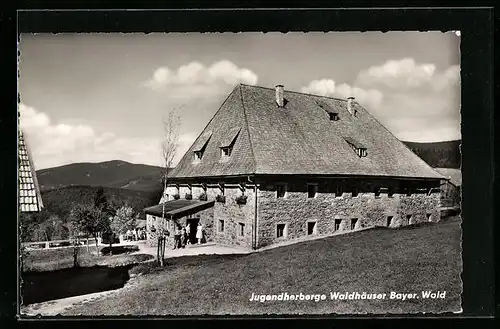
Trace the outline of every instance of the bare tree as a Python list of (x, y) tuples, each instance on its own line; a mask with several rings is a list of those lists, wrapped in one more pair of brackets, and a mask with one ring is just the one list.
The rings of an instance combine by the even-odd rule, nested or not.
[(166, 115), (163, 119), (163, 136), (161, 145), (162, 157), (164, 164), (162, 175), (164, 187), (162, 198), (162, 224), (158, 229), (158, 245), (157, 253), (159, 265), (164, 267), (164, 261), (166, 237), (165, 205), (166, 198), (167, 181), (169, 176), (170, 170), (173, 166), (173, 162), (177, 152), (179, 137), (179, 132), (181, 121), (177, 108), (175, 108)]

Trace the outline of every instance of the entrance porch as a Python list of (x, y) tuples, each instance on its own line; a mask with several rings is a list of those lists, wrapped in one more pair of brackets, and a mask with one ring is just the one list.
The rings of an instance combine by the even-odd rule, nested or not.
[(215, 201), (180, 200), (169, 201), (144, 209), (148, 219), (147, 222), (148, 244), (154, 246), (157, 242), (159, 232), (164, 231), (166, 235), (167, 249), (172, 249), (174, 246), (174, 235), (177, 228), (185, 228), (189, 242), (192, 246), (198, 242), (197, 233), (198, 224), (202, 225), (202, 237), (201, 242), (205, 243), (213, 241), (213, 233), (214, 221), (213, 208)]

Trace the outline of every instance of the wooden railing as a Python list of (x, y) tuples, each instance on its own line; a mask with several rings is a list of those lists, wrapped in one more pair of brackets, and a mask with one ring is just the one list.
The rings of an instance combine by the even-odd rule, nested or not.
[[(74, 243), (75, 239), (66, 239), (64, 240), (39, 241), (35, 242), (22, 242), (22, 246), (32, 249), (44, 249), (57, 248), (72, 247)], [(95, 245), (95, 239), (93, 238), (85, 239), (87, 238), (79, 238), (79, 244), (83, 246), (90, 245), (90, 246)], [(98, 244), (101, 244), (101, 238), (98, 238)]]

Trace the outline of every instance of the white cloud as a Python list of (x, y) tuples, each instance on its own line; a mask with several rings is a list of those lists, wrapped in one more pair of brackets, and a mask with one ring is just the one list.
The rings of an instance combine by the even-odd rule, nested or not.
[(437, 72), (435, 64), (425, 63), (416, 63), (414, 59), (410, 58), (405, 58), (398, 60), (387, 60), (384, 64), (373, 66), (360, 72), (356, 80), (356, 84), (365, 87), (370, 87), (377, 86), (379, 89), (381, 86), (393, 89), (403, 90), (407, 89), (424, 88), (431, 88), (440, 90), (448, 85), (459, 82), (459, 65), (452, 66), (442, 72)]
[[(21, 113), (20, 122), (20, 128), (25, 132), (27, 141), (33, 156), (36, 169), (40, 169), (77, 162), (98, 162), (118, 159), (135, 163), (141, 163), (155, 165), (162, 165), (160, 146), (160, 138), (137, 138), (116, 136), (112, 133), (108, 132), (97, 133), (93, 128), (87, 125), (73, 125), (62, 123), (52, 123), (50, 119), (46, 114), (24, 104), (20, 104), (19, 109)], [(173, 162), (176, 163), (193, 142), (196, 136), (192, 133), (179, 135), (179, 143), (177, 155)]]
[(208, 67), (196, 61), (181, 66), (174, 71), (168, 67), (161, 67), (156, 69), (152, 76), (146, 83), (146, 85), (157, 91), (167, 90), (167, 86), (169, 91), (176, 90), (171, 94), (178, 97), (185, 95), (188, 91), (190, 96), (207, 93), (215, 92), (225, 85), (233, 85), (239, 83), (243, 83), (251, 85), (255, 85), (258, 80), (257, 74), (246, 68), (240, 68), (230, 61), (226, 60), (222, 60), (214, 63)]
[(301, 91), (305, 93), (343, 98), (351, 96), (355, 97), (358, 102), (363, 105), (369, 107), (378, 107), (382, 100), (383, 96), (381, 92), (375, 89), (370, 89), (366, 90), (361, 88), (351, 86), (344, 83), (337, 86), (335, 81), (331, 79), (312, 80), (308, 86), (302, 88)]
[(438, 70), (434, 64), (426, 63), (417, 63), (414, 59), (406, 58), (398, 60), (389, 60), (381, 65), (372, 66), (360, 72), (355, 80), (354, 87), (346, 84), (336, 85), (335, 81), (331, 79), (314, 80), (307, 86), (301, 89), (304, 92), (342, 97), (353, 96), (390, 130), (400, 139), (411, 141), (441, 141), (461, 138), (460, 129), (460, 69), (458, 65), (451, 66), (444, 70)]

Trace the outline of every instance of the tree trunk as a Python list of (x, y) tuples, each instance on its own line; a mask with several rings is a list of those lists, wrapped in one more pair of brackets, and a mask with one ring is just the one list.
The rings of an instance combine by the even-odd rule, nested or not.
[(87, 235), (86, 239), (87, 253), (90, 253), (89, 246), (89, 240)]
[(160, 251), (161, 241), (160, 237), (158, 237), (157, 242), (157, 262), (160, 266)]
[(73, 264), (74, 268), (75, 268), (79, 267), (78, 260), (79, 242), (79, 238), (74, 242), (73, 259)]
[(98, 240), (97, 236), (96, 235), (94, 238), (95, 238), (96, 251), (96, 255), (99, 256)]
[(112, 239), (112, 237), (109, 244), (110, 249), (110, 253), (109, 251), (110, 257), (112, 254), (112, 241), (113, 243)]
[(164, 257), (163, 253), (165, 242), (165, 241), (164, 237), (159, 238), (161, 239), (160, 256), (160, 266), (163, 267), (164, 265)]
[(163, 242), (162, 257), (162, 261), (163, 265), (162, 266), (166, 265), (165, 264), (164, 260), (165, 256), (166, 246), (166, 237), (163, 237), (164, 243)]

